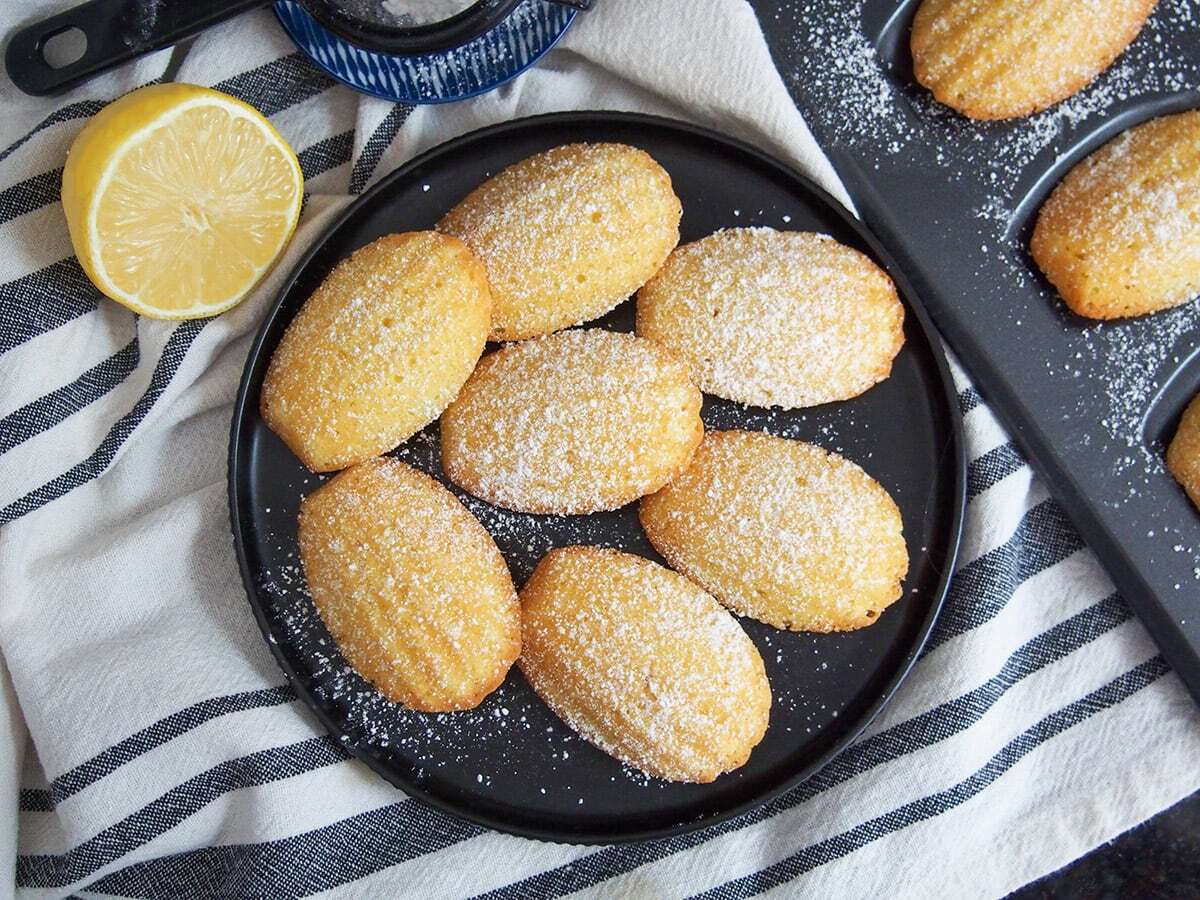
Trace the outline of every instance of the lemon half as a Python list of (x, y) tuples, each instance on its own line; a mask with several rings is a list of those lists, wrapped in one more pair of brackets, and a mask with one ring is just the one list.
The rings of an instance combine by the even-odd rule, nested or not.
[(86, 274), (104, 294), (143, 315), (168, 320), (216, 315), (242, 300), (269, 269), (295, 230), (303, 200), (303, 177), (296, 155), (269, 122), (250, 105), (216, 90), (188, 84), (162, 84), (137, 89), (108, 105), (91, 119), (72, 144), (62, 176), (62, 201), (74, 250)]

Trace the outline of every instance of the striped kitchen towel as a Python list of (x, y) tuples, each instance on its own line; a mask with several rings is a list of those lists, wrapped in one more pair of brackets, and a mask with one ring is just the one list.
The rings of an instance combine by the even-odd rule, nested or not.
[[(603, 0), (535, 70), (498, 92), (452, 106), (414, 110), (363, 97), (333, 83), (294, 51), (268, 10), (255, 11), (205, 34), (176, 60), (161, 52), (53, 101), (21, 97), (5, 82), (0, 137), (0, 649), (7, 672), (0, 695), (0, 865), (12, 862), (22, 896), (290, 896), (327, 892), (353, 896), (745, 896), (770, 890), (815, 897), (931, 896), (994, 897), (1054, 869), (1200, 787), (1200, 716), (1146, 635), (966, 378), (958, 373), (970, 458), (970, 501), (960, 567), (939, 626), (912, 675), (867, 733), (815, 778), (750, 814), (689, 836), (635, 845), (589, 848), (541, 843), (485, 831), (406, 798), (338, 749), (286, 687), (250, 615), (226, 524), (225, 459), (232, 400), (252, 335), (286, 272), (352, 196), (420, 150), (482, 125), (555, 109), (624, 108), (690, 118), (743, 137), (788, 158), (844, 197), (774, 69), (751, 8), (736, 0), (691, 0), (685, 5)], [(215, 85), (259, 107), (299, 152), (310, 196), (287, 257), (250, 300), (214, 320), (179, 323), (146, 321), (99, 297), (72, 257), (57, 194), (64, 153), (85, 120), (108, 100), (169, 73), (179, 80)], [(60, 7), (70, 0), (19, 4), (20, 17)]]

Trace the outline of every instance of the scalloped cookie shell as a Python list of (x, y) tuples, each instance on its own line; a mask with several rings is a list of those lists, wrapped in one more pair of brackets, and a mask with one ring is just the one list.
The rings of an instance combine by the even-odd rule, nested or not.
[(376, 459), (348, 468), (303, 500), (299, 521), (299, 546), (307, 584), (317, 610), (348, 662), (389, 699), (419, 711), (450, 711), (473, 708), (501, 684), (520, 651), (520, 609), (508, 568), (490, 535), (448, 490), (430, 477), (394, 459)]
[(1075, 166), (1054, 190), (1040, 211), (1030, 244), (1035, 261), (1073, 311), (1088, 318), (1107, 319), (1142, 315), (1179, 305), (1200, 295), (1200, 109), (1151, 120), (1120, 135)]
[(332, 471), (380, 455), (408, 439), (440, 415), (472, 372), (484, 348), (491, 315), (491, 295), (483, 265), (460, 240), (433, 231), (387, 235), (359, 249), (336, 266), (296, 314), (271, 358), (260, 396), (260, 415), (312, 472)]
[(686, 467), (702, 437), (701, 396), (682, 362), (661, 345), (629, 334), (592, 329), (569, 331), (506, 346), (484, 358), (440, 420), (443, 471), (454, 484), (489, 503), (520, 512), (578, 514), (615, 509), (659, 488)]
[(1187, 406), (1168, 448), (1166, 456), (1167, 468), (1184, 489), (1194, 505), (1200, 509), (1200, 396), (1196, 396)]
[(656, 272), (678, 241), (682, 209), (668, 174), (646, 151), (613, 142), (558, 146), (510, 166), (474, 190), (443, 218), (437, 229), (461, 238), (481, 257), (487, 269), (495, 302), (490, 338), (504, 341), (531, 338), (597, 318), (624, 301)]
[(853, 630), (873, 624), (887, 607), (900, 598), (909, 561), (900, 512), (886, 490), (854, 463), (817, 446), (755, 432), (727, 431), (708, 433), (687, 470), (659, 492), (641, 500), (639, 515), (647, 537), (673, 568), (690, 577), (734, 611), (777, 627), (800, 631), (827, 632)]
[(915, 77), (942, 103), (971, 118), (985, 120), (1029, 116), (1075, 94), (1102, 73), (1136, 39), (1156, 5), (1156, 0), (924, 0), (915, 16), (910, 38)]
[(534, 690), (576, 732), (608, 754), (651, 775), (673, 781), (708, 782), (743, 765), (766, 731), (772, 697), (760, 654), (739, 624), (717, 601), (687, 579), (644, 558), (605, 549), (578, 546), (553, 550), (543, 558), (521, 592), (524, 647), (519, 666)]
[(701, 390), (725, 399), (762, 407), (802, 408), (855, 397), (889, 376), (893, 361), (903, 345), (904, 310), (890, 277), (865, 255), (825, 235), (760, 228), (725, 229), (674, 250), (658, 274), (637, 293), (637, 334), (662, 342), (686, 359)]

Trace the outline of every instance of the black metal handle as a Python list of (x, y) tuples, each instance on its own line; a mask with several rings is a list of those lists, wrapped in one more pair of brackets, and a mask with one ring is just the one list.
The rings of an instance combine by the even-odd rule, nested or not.
[[(97, 0), (90, 1), (18, 30), (11, 34), (5, 56), (5, 64), (9, 77), (20, 90), (33, 96), (59, 93), (138, 56), (175, 44), (227, 18), (254, 7), (264, 5), (267, 0)], [(80, 59), (60, 67), (53, 66), (45, 59), (44, 48), (52, 37), (76, 28), (83, 32), (87, 46)]]

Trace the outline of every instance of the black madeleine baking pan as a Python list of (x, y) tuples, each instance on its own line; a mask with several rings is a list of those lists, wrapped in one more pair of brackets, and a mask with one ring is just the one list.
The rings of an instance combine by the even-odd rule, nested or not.
[[(1200, 303), (1138, 319), (1101, 324), (1071, 314), (1033, 263), (1027, 245), (1038, 210), (1055, 185), (1075, 164), (1118, 134), (1151, 118), (1200, 106), (1200, 22), (1192, 0), (1162, 0), (1139, 38), (1100, 78), (1077, 96), (1028, 119), (989, 123), (973, 122), (940, 105), (913, 79), (908, 37), (918, 1), (870, 0), (857, 3), (816, 3), (765, 24), (782, 40), (799, 41), (798, 70), (787, 73), (795, 98), (851, 193), (864, 220), (891, 251), (981, 392), (1044, 479), (1191, 692), (1200, 699), (1200, 515), (1163, 467), (1163, 453), (1185, 404), (1200, 388)], [(993, 453), (995, 467), (1020, 465), (1020, 454), (1004, 447)]]

